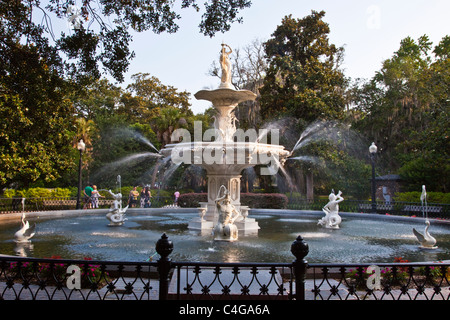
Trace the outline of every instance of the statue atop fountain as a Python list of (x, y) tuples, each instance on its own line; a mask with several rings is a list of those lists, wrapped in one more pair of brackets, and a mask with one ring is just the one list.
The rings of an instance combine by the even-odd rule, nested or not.
[(338, 229), (342, 219), (339, 215), (339, 203), (345, 199), (341, 196), (342, 192), (340, 190), (336, 196), (333, 189), (329, 196), (329, 201), (322, 209), (326, 215), (318, 221), (318, 225), (322, 225), (326, 228), (334, 229)]
[[(232, 53), (232, 49), (226, 44), (222, 43), (222, 46), (220, 58), (221, 70), (222, 68), (221, 83), (219, 87), (220, 88), (224, 88), (233, 89), (233, 87), (231, 81), (232, 71), (231, 62), (228, 56)], [(226, 48), (230, 49), (227, 53)]]
[(106, 215), (106, 217), (110, 222), (111, 223), (107, 226), (119, 226), (123, 225), (123, 224), (127, 218), (125, 218), (125, 213), (128, 208), (128, 204), (123, 210), (122, 207), (122, 195), (120, 192), (116, 194), (115, 194), (111, 192), (113, 191), (109, 190), (107, 191), (112, 195), (113, 199), (114, 199), (113, 204), (109, 211)]
[[(234, 223), (237, 218), (241, 216), (241, 214), (231, 202), (231, 198), (229, 192), (223, 184), (219, 190), (219, 194), (215, 200), (216, 206), (219, 213), (219, 220), (213, 230), (214, 240), (219, 241), (234, 241), (238, 239), (238, 231), (237, 227)], [(223, 196), (219, 196), (223, 188), (224, 189)]]

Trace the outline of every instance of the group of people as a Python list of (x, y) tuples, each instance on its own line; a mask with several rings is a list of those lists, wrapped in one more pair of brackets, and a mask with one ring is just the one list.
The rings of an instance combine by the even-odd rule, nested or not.
[(105, 197), (101, 195), (97, 189), (97, 186), (92, 184), (87, 184), (89, 185), (85, 187), (84, 191), (84, 204), (83, 209), (99, 208), (98, 207), (99, 199), (100, 197), (104, 198)]
[(129, 207), (136, 207), (138, 202), (138, 198), (140, 197), (140, 207), (143, 208), (149, 208), (151, 205), (151, 197), (152, 199), (151, 191), (149, 186), (144, 186), (139, 194), (138, 190), (137, 192), (137, 187), (134, 187), (130, 192), (128, 199), (128, 203)]
[[(137, 191), (137, 187), (133, 187), (129, 194), (128, 199), (128, 204), (130, 208), (137, 206), (140, 199), (140, 208), (149, 208), (151, 205), (151, 197), (152, 199), (151, 191), (149, 185), (142, 188), (141, 192)], [(84, 189), (84, 205), (83, 209), (89, 209), (98, 208), (99, 198), (105, 198), (99, 192), (96, 185), (90, 184)], [(174, 202), (176, 206), (181, 192), (176, 191), (174, 194)]]
[[(135, 187), (131, 190), (129, 195), (128, 202), (129, 207), (135, 207), (137, 206), (139, 197), (140, 197), (140, 207), (143, 208), (149, 208), (151, 205), (151, 200), (152, 196), (151, 194), (150, 187), (146, 186), (142, 188), (141, 192), (137, 191), (137, 187)], [(180, 195), (180, 193), (177, 189), (174, 194), (174, 204), (178, 206), (178, 199)]]

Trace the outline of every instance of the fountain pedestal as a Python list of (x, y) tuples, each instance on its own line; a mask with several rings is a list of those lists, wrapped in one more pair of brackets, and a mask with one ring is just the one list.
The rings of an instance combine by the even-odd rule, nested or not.
[(219, 189), (223, 186), (229, 191), (231, 199), (231, 204), (239, 211), (245, 210), (245, 217), (241, 216), (236, 220), (235, 225), (238, 231), (246, 233), (256, 232), (259, 228), (258, 224), (254, 219), (248, 218), (248, 207), (241, 208), (240, 198), (241, 178), (241, 173), (243, 169), (255, 165), (251, 163), (252, 158), (249, 147), (238, 150), (238, 144), (234, 142), (233, 137), (236, 131), (234, 108), (241, 102), (256, 99), (256, 95), (252, 92), (247, 90), (234, 90), (229, 87), (221, 85), (220, 89), (212, 90), (202, 90), (193, 95), (198, 99), (211, 101), (217, 112), (215, 117), (214, 128), (216, 132), (216, 141), (208, 144), (203, 143), (201, 146), (203, 150), (202, 156), (205, 156), (205, 149), (208, 147), (221, 154), (214, 153), (214, 159), (220, 161), (202, 161), (199, 165), (206, 169), (208, 181), (208, 202), (198, 209), (201, 214), (201, 218), (195, 219), (189, 223), (188, 228), (196, 230), (212, 230), (218, 223), (218, 216), (215, 201), (219, 193)]

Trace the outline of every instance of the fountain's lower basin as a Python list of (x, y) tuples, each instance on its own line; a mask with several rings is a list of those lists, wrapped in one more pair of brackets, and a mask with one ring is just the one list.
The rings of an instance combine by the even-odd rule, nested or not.
[(317, 225), (317, 221), (323, 214), (319, 212), (264, 210), (252, 210), (252, 216), (258, 219), (261, 228), (258, 234), (251, 236), (239, 235), (239, 241), (228, 243), (214, 241), (211, 234), (202, 235), (198, 232), (188, 229), (188, 223), (198, 214), (194, 212), (169, 212), (156, 209), (129, 209), (125, 225), (118, 227), (108, 227), (108, 220), (97, 210), (89, 210), (88, 214), (63, 218), (49, 219), (28, 217), (29, 222), (37, 222), (37, 233), (30, 244), (20, 246), (13, 241), (13, 236), (20, 223), (18, 221), (3, 223), (0, 227), (0, 253), (9, 255), (22, 254), (35, 257), (50, 257), (55, 255), (65, 258), (78, 258), (89, 257), (96, 259), (123, 261), (145, 261), (155, 253), (154, 245), (164, 231), (174, 243), (174, 250), (170, 257), (176, 261), (260, 262), (292, 262), (294, 258), (290, 252), (290, 245), (300, 233), (308, 243), (310, 251), (307, 257), (308, 262), (331, 263), (393, 262), (395, 257), (402, 257), (410, 261), (433, 261), (450, 259), (450, 224), (433, 222), (430, 231), (437, 239), (439, 248), (435, 250), (425, 250), (420, 248), (412, 232), (413, 227), (421, 229), (424, 225), (423, 220), (418, 218), (404, 218), (399, 220), (394, 218), (357, 214), (342, 214), (343, 221), (339, 230), (326, 229)]

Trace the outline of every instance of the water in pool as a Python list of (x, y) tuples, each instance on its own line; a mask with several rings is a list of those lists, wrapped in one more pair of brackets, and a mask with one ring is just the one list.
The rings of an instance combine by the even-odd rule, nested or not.
[(306, 259), (311, 263), (340, 263), (393, 262), (395, 257), (401, 257), (410, 261), (433, 261), (450, 259), (450, 225), (433, 223), (429, 231), (437, 240), (438, 249), (434, 250), (421, 249), (412, 232), (413, 227), (423, 232), (424, 225), (423, 220), (412, 219), (405, 221), (348, 217), (343, 217), (340, 230), (330, 230), (317, 225), (319, 215), (275, 213), (253, 214), (261, 228), (257, 235), (240, 235), (238, 241), (231, 243), (214, 241), (211, 234), (202, 235), (187, 228), (188, 222), (197, 215), (193, 213), (158, 213), (150, 211), (146, 212), (131, 212), (127, 214), (128, 219), (123, 226), (115, 227), (108, 226), (109, 222), (103, 214), (92, 214), (76, 217), (52, 219), (29, 219), (30, 223), (37, 223), (37, 232), (30, 244), (20, 245), (14, 242), (13, 235), (20, 227), (20, 222), (3, 223), (0, 227), (0, 254), (19, 255), (38, 257), (85, 258), (120, 261), (146, 261), (151, 255), (156, 260), (155, 244), (164, 231), (174, 243), (174, 250), (170, 257), (175, 261), (261, 262), (292, 262), (294, 258), (290, 251), (290, 245), (300, 233), (309, 245), (309, 253)]

